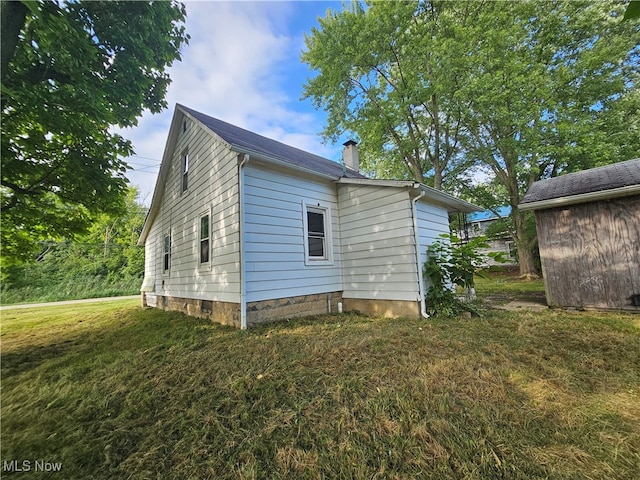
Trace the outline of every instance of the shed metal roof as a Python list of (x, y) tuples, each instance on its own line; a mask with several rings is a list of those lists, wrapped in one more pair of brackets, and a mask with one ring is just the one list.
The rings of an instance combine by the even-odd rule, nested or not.
[(471, 222), (477, 222), (491, 220), (495, 220), (499, 218), (503, 218), (509, 216), (511, 212), (511, 206), (501, 206), (493, 210), (489, 209), (479, 212), (475, 212), (468, 215), (467, 220)]
[(579, 203), (640, 193), (640, 159), (634, 159), (535, 182), (531, 186), (520, 204), (520, 210), (533, 210), (571, 204)]

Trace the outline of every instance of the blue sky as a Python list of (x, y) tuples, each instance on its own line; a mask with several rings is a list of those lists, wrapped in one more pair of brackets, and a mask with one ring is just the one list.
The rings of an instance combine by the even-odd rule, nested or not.
[(150, 203), (175, 104), (180, 103), (204, 113), (285, 143), (335, 160), (339, 160), (342, 145), (323, 144), (319, 133), (323, 128), (326, 116), (324, 112), (315, 110), (309, 100), (301, 101), (303, 85), (312, 72), (299, 60), (304, 47), (304, 34), (311, 34), (311, 28), (318, 25), (318, 17), (324, 17), (328, 9), (342, 10), (342, 1), (297, 1), (293, 2), (257, 1), (220, 2), (216, 1), (186, 1), (187, 17), (186, 28), (191, 37), (190, 42), (182, 51), (182, 61), (174, 64), (169, 71), (172, 81), (166, 97), (170, 107), (160, 114), (152, 115), (147, 112), (140, 119), (137, 127), (119, 131), (134, 143), (136, 155), (126, 160), (135, 169), (126, 175), (140, 190), (140, 200), (146, 204)]

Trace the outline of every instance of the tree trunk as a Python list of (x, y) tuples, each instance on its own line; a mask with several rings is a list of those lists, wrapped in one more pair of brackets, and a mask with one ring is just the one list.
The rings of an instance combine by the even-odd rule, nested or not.
[(534, 239), (529, 238), (525, 226), (524, 215), (518, 210), (517, 205), (511, 205), (515, 229), (515, 241), (518, 254), (519, 269), (521, 278), (532, 279), (539, 278), (539, 274), (536, 268), (532, 248), (535, 243)]
[(442, 190), (442, 168), (438, 165), (434, 165), (434, 189), (438, 190)]
[(0, 56), (0, 61), (1, 81), (4, 83), (8, 70), (8, 66), (14, 55), (18, 42), (20, 33), (26, 21), (27, 7), (20, 1), (14, 1), (2, 0), (0, 3), (0, 43), (2, 46)]

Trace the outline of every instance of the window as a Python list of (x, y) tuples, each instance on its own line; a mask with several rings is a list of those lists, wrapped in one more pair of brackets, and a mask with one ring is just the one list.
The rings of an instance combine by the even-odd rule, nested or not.
[(311, 209), (307, 209), (308, 240), (308, 256), (311, 258), (315, 258), (326, 259), (326, 237), (324, 217), (324, 212)]
[(210, 254), (210, 218), (209, 213), (200, 217), (200, 264), (204, 264), (209, 262)]
[(171, 236), (172, 235), (168, 234), (164, 236), (163, 259), (163, 271), (168, 272), (170, 268), (171, 244)]
[(189, 161), (189, 157), (188, 153), (184, 153), (182, 156), (182, 192), (183, 192), (187, 191), (188, 185), (188, 181)]
[(331, 257), (330, 212), (327, 207), (305, 205), (304, 211), (305, 217), (305, 242), (306, 262), (317, 264), (320, 261), (331, 262)]

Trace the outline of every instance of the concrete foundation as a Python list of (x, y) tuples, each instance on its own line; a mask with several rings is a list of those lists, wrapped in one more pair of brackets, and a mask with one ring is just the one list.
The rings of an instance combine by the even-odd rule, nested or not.
[(343, 298), (344, 311), (357, 311), (367, 315), (380, 316), (391, 318), (401, 317), (416, 318), (420, 318), (420, 303), (416, 301), (382, 300), (378, 299), (363, 299)]
[(152, 307), (159, 308), (166, 311), (179, 311), (194, 317), (210, 319), (215, 322), (220, 324), (233, 326), (237, 328), (241, 328), (241, 312), (239, 303), (222, 302), (156, 295), (142, 292), (142, 305)]
[(338, 310), (338, 302), (342, 302), (342, 292), (332, 292), (328, 293), (314, 294), (247, 303), (247, 326), (249, 327), (265, 323), (291, 318), (330, 313), (336, 313)]
[[(342, 292), (325, 293), (306, 295), (247, 303), (247, 327), (291, 318), (330, 313), (336, 313), (338, 309), (338, 303), (342, 301)], [(142, 292), (142, 305), (146, 307), (153, 307), (168, 311), (179, 311), (198, 318), (206, 318), (220, 324), (241, 327), (241, 311), (239, 303), (220, 302), (158, 295)]]

